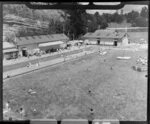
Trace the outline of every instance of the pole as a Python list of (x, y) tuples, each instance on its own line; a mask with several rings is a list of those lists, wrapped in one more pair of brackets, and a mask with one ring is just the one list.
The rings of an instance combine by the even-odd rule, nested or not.
[(127, 32), (127, 24), (126, 26), (126, 34)]
[(86, 33), (88, 33), (88, 26), (86, 29)]
[[(2, 71), (0, 71), (0, 83), (1, 81), (0, 86), (0, 90), (1, 88), (0, 93), (0, 105), (1, 103), (0, 110), (0, 121), (3, 121), (3, 52), (2, 53), (3, 48), (2, 45), (3, 47), (3, 42), (0, 42), (0, 50), (1, 48), (0, 55), (0, 59), (1, 57), (0, 62), (1, 69)], [(0, 36), (0, 40), (3, 41), (3, 4), (4, 3), (0, 2), (0, 30), (1, 28)]]
[(63, 35), (64, 33), (64, 23), (63, 25)]
[(69, 29), (68, 31), (68, 38), (69, 36)]

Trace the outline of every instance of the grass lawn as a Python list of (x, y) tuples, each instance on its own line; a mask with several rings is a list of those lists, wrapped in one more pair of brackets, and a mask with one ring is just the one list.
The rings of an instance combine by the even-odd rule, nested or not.
[[(145, 76), (148, 72), (138, 72), (133, 70), (131, 66), (135, 65), (137, 60), (138, 56), (147, 56), (146, 51), (138, 51), (134, 52), (132, 51), (110, 50), (107, 55), (101, 56), (96, 53), (65, 64), (57, 65), (59, 66), (50, 67), (38, 71), (14, 78), (8, 80), (4, 82), (3, 87), (4, 102), (11, 99), (13, 111), (17, 108), (22, 105), (24, 105), (27, 113), (26, 119), (41, 118), (54, 118), (58, 119), (67, 118), (84, 118), (88, 119), (91, 118), (90, 109), (93, 109), (94, 114), (93, 117), (99, 119), (108, 119), (131, 120), (146, 120), (147, 86), (147, 79)], [(124, 54), (133, 57), (129, 60), (117, 60), (116, 57)], [(31, 88), (37, 92), (35, 95), (30, 95), (26, 92)], [(37, 113), (32, 113), (32, 108), (37, 108)]]
[(136, 43), (140, 41), (141, 38), (146, 40), (147, 42), (148, 40), (148, 32), (128, 32), (129, 36), (129, 38), (132, 40), (130, 41)]

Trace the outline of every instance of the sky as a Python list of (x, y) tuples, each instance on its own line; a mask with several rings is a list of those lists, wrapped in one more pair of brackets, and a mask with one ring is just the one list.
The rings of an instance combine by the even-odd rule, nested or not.
[[(140, 12), (143, 6), (144, 8), (145, 6), (146, 5), (126, 5), (121, 9), (123, 9), (123, 13), (127, 13), (133, 10), (135, 11), (139, 11)], [(117, 11), (115, 10), (87, 10), (87, 13), (95, 14), (93, 13), (98, 12), (101, 14), (104, 13), (113, 13)], [(120, 13), (120, 9), (118, 12)], [(146, 6), (146, 7), (147, 7), (148, 6)]]

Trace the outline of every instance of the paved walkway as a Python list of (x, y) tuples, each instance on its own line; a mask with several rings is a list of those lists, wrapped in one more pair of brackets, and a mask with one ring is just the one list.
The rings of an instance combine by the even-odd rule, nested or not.
[(38, 66), (38, 64), (31, 65), (30, 67), (25, 67), (9, 71), (5, 72), (3, 72), (3, 78), (4, 80), (8, 78), (20, 75), (34, 71), (45, 67), (54, 65), (60, 63), (65, 62), (76, 59), (77, 58), (90, 54), (96, 52), (96, 50), (91, 50), (93, 51), (86, 51), (71, 55), (70, 55), (67, 57), (66, 58), (62, 57), (52, 60), (43, 62), (40, 62)]
[(90, 49), (93, 47), (89, 46), (84, 48), (78, 49), (80, 48), (68, 51), (65, 51), (64, 53), (64, 51), (58, 54), (59, 53), (56, 53), (52, 55), (49, 54), (44, 56), (31, 58), (28, 59), (27, 57), (26, 60), (23, 60), (23, 59), (19, 61), (18, 59), (16, 62), (15, 64), (15, 62), (11, 62), (11, 64), (3, 65), (3, 72), (9, 71), (12, 70), (21, 68), (26, 66), (30, 63), (29, 62), (32, 64), (34, 64), (38, 62), (43, 62), (51, 60), (58, 58), (60, 58), (62, 54), (65, 56), (66, 56), (78, 53), (83, 51), (83, 49), (86, 50), (92, 50)]
[(3, 66), (11, 65), (23, 62), (25, 62), (38, 59), (41, 58), (46, 58), (46, 57), (58, 55), (62, 53), (65, 53), (73, 51), (82, 49), (92, 47), (90, 46), (81, 46), (80, 48), (75, 46), (73, 47), (70, 48), (72, 49), (66, 49), (60, 52), (61, 53), (56, 52), (49, 54), (45, 54), (39, 57), (40, 56), (33, 56), (29, 58), (25, 57), (17, 58), (18, 59), (7, 60), (3, 60)]

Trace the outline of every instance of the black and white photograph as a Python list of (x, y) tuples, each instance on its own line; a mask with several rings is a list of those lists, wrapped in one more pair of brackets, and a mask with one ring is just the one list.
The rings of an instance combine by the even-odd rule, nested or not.
[[(89, 120), (100, 119), (126, 121), (147, 121), (147, 100), (148, 66), (148, 26), (149, 18), (148, 5), (141, 4), (133, 4), (125, 5), (119, 9), (79, 9), (81, 8), (71, 9), (67, 8), (63, 9), (38, 9), (31, 8), (25, 4), (16, 2), (12, 3), (3, 3), (3, 39), (2, 43), (3, 63), (3, 120), (20, 120), (43, 119), (54, 119), (58, 120), (69, 119), (84, 119)], [(78, 4), (87, 6), (88, 2), (78, 2)], [(104, 3), (107, 5), (118, 4), (112, 2), (108, 2)], [(102, 5), (102, 2), (93, 2), (97, 5)], [(34, 5), (43, 4), (37, 2), (33, 2)]]

